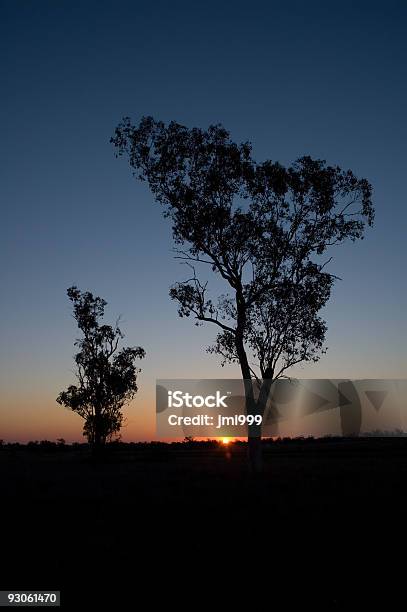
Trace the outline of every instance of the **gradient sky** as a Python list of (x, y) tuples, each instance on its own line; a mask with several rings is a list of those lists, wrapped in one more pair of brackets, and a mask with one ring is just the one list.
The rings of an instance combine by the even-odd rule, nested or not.
[(183, 268), (172, 259), (170, 229), (145, 186), (133, 180), (126, 160), (116, 160), (109, 139), (122, 116), (129, 115), (137, 122), (144, 114), (203, 128), (221, 121), (236, 140), (251, 140), (257, 160), (268, 158), (287, 164), (306, 153), (350, 169), (373, 182), (376, 223), (363, 242), (338, 249), (331, 270), (344, 279), (337, 284), (325, 315), (329, 324), (328, 352), (319, 363), (292, 372), (302, 377), (399, 378), (406, 377), (406, 208), (407, 8), (406, 2), (217, 2), (31, 1), (0, 1), (1, 89), (1, 254), (0, 437), (8, 440), (53, 439), (81, 440), (82, 419), (57, 405), (54, 397), (72, 380), (73, 343), (76, 331), (65, 289), (74, 283), (107, 299), (109, 319), (121, 313), (127, 344), (144, 346), (147, 352), (140, 378), (140, 392), (126, 412), (125, 440), (154, 438), (154, 386), (156, 378), (235, 378), (239, 372), (232, 366), (219, 371), (218, 360), (204, 351), (215, 331), (177, 318), (176, 307), (168, 298), (168, 285), (184, 276)]

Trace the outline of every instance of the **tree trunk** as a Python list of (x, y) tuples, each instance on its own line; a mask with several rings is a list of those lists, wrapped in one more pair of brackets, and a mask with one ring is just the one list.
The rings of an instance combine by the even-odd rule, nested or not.
[(261, 425), (253, 425), (248, 427), (248, 458), (250, 473), (253, 474), (260, 474), (263, 469), (262, 442), (261, 441)]
[[(241, 369), (245, 393), (245, 401), (246, 415), (254, 415), (258, 414), (258, 403), (255, 398), (250, 367), (244, 345), (243, 336), (244, 323), (246, 316), (242, 305), (244, 301), (241, 295), (238, 298), (238, 314), (240, 321), (237, 332), (236, 339), (236, 349)], [(258, 474), (262, 472), (262, 456), (261, 433), (261, 425), (257, 425), (253, 424), (248, 426), (248, 459), (249, 469), (252, 474)]]
[(93, 440), (92, 455), (97, 458), (101, 456), (103, 448), (103, 444), (101, 428), (101, 416), (98, 412), (95, 414), (94, 425), (94, 435)]
[[(253, 380), (245, 381), (246, 405), (246, 415), (258, 415), (263, 418), (273, 381), (268, 370), (266, 373), (268, 377), (263, 380), (257, 400), (254, 396), (253, 387)], [(262, 425), (253, 424), (248, 427), (248, 453), (249, 467), (252, 474), (258, 474), (262, 472), (263, 468), (262, 435)]]
[[(253, 424), (248, 426), (248, 436), (247, 440), (248, 444), (248, 457), (249, 469), (251, 474), (258, 474), (262, 472), (263, 465), (262, 456), (261, 433), (261, 425)], [(258, 414), (258, 408), (256, 400), (254, 396), (253, 383), (252, 379), (244, 379), (245, 393), (246, 414), (254, 416)]]

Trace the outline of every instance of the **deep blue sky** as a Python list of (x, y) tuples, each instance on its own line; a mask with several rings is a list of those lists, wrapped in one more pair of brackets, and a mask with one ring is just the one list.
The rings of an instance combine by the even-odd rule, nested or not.
[[(109, 139), (121, 117), (128, 114), (136, 121), (145, 114), (202, 128), (221, 121), (236, 140), (251, 140), (258, 160), (268, 158), (287, 163), (306, 153), (350, 169), (372, 181), (377, 212), (375, 227), (359, 245), (348, 244), (338, 250), (331, 270), (341, 277), (327, 311), (329, 352), (318, 364), (295, 373), (311, 377), (405, 377), (406, 365), (406, 211), (407, 5), (402, 2), (249, 2), (129, 2), (19, 1), (1, 2), (1, 262), (1, 372), (3, 437), (19, 437), (24, 423), (32, 423), (33, 436), (41, 437), (38, 414), (49, 420), (49, 436), (80, 437), (81, 422), (53, 402), (60, 388), (70, 382), (75, 329), (65, 291), (73, 282), (106, 298), (111, 316), (121, 313), (128, 344), (142, 344), (148, 352), (137, 401), (128, 412), (128, 437), (144, 437), (152, 433), (154, 378), (219, 377), (218, 361), (201, 349), (214, 337), (212, 328), (195, 328), (190, 321), (177, 319), (175, 306), (168, 298), (168, 285), (184, 276), (182, 268), (171, 259), (171, 233), (146, 188), (133, 179), (126, 161), (115, 159)], [(235, 368), (221, 370), (221, 377), (235, 376)]]

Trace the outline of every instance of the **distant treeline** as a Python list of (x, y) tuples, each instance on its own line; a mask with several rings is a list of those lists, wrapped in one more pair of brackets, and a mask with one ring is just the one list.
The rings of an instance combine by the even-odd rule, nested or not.
[[(192, 438), (186, 438), (182, 441), (162, 442), (164, 441), (134, 442), (113, 441), (106, 444), (106, 449), (122, 451), (165, 450), (184, 450), (196, 448), (200, 450), (242, 448), (247, 446), (247, 441), (238, 439), (229, 441), (227, 445), (220, 439), (212, 439), (200, 440)], [(321, 443), (328, 444), (333, 443), (362, 442), (374, 438), (405, 438), (407, 433), (398, 429), (393, 431), (384, 431), (378, 430), (364, 433), (358, 437), (348, 437), (327, 435), (322, 437), (307, 436), (263, 438), (262, 445), (266, 447), (295, 444), (304, 444)], [(44, 440), (25, 443), (0, 441), (0, 449), (56, 452), (69, 450), (76, 451), (90, 449), (89, 444), (76, 442), (68, 443), (62, 438), (56, 441)]]

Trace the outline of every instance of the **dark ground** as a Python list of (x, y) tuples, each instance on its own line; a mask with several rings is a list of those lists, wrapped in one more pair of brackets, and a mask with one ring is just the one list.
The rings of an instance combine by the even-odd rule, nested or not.
[(116, 450), (98, 464), (91, 460), (86, 449), (48, 451), (4, 448), (0, 452), (1, 506), (2, 517), (0, 589), (60, 589), (63, 609), (79, 609), (78, 598), (116, 610), (140, 607), (140, 597), (147, 597), (153, 608), (163, 596), (167, 606), (190, 607), (198, 603), (215, 608), (243, 604), (244, 598), (252, 598), (250, 609), (260, 605), (260, 599), (271, 605), (278, 602), (279, 610), (298, 609), (367, 609), (383, 602), (385, 610), (405, 609), (405, 600), (396, 605), (396, 598), (407, 598), (405, 580), (407, 485), (407, 438), (377, 439), (275, 443), (265, 450), (265, 473), (255, 479), (247, 473), (245, 447), (203, 449), (185, 446)]

